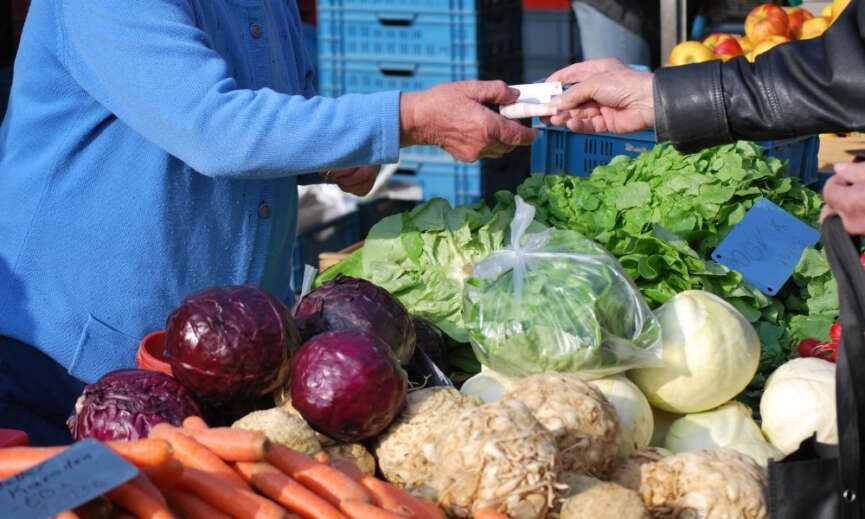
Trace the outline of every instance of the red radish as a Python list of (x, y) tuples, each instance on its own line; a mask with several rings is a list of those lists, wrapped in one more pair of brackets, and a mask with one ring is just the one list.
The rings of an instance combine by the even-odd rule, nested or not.
[(860, 262), (862, 265), (864, 269), (865, 267), (865, 253), (864, 253), (860, 255)]
[(814, 357), (823, 359), (828, 361), (835, 362), (837, 355), (837, 345), (824, 341), (819, 341), (813, 338), (806, 338), (799, 343), (797, 350), (800, 357)]
[(801, 340), (797, 347), (797, 351), (800, 357), (809, 357), (813, 356), (813, 352), (814, 348), (818, 345), (819, 341), (814, 338), (808, 338)]
[(840, 344), (841, 337), (842, 333), (842, 326), (840, 321), (832, 325), (830, 329), (830, 334), (831, 342), (836, 345)]

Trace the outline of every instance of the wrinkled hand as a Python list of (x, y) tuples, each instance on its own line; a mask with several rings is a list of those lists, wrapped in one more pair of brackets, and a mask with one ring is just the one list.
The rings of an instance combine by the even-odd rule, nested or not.
[(345, 192), (359, 196), (363, 196), (369, 193), (373, 186), (380, 169), (380, 165), (372, 165), (330, 171), (330, 178)]
[(542, 118), (544, 122), (560, 126), (565, 125), (575, 132), (603, 132), (626, 133), (654, 127), (654, 117), (652, 73), (633, 70), (616, 58), (594, 60), (573, 64), (554, 73), (545, 81), (549, 82), (560, 81), (564, 84), (574, 83), (563, 95), (549, 103), (560, 111), (550, 118)]
[(839, 214), (847, 232), (854, 235), (865, 235), (865, 163), (845, 163), (836, 163), (834, 167), (835, 174), (827, 180), (822, 193), (826, 203), (821, 212), (821, 222), (830, 215)]
[(400, 100), (401, 146), (420, 144), (431, 144), (442, 148), (461, 161), (472, 162), (481, 158), (497, 158), (511, 151), (517, 146), (529, 145), (535, 139), (537, 132), (517, 122), (505, 118), (485, 107), (482, 103), (508, 104), (516, 101), (519, 95), (502, 81), (463, 81), (441, 84), (424, 91), (403, 93)]

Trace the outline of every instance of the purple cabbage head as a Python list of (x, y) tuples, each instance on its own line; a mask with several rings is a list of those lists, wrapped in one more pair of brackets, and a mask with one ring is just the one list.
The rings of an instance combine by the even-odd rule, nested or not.
[(379, 338), (392, 351), (399, 363), (403, 365), (409, 362), (416, 344), (415, 332), (410, 315), (404, 306), (386, 290), (366, 280), (344, 276), (339, 276), (333, 280), (323, 283), (320, 287), (304, 296), (295, 309), (295, 318), (304, 341), (324, 332), (359, 328)]
[(253, 285), (210, 288), (190, 294), (168, 317), (166, 328), (166, 357), (171, 365), (174, 376), (207, 403), (256, 399), (282, 385), (288, 376), (291, 355), (300, 345), (300, 335), (287, 307), (260, 287)]
[(184, 418), (193, 415), (202, 416), (202, 410), (192, 393), (177, 380), (161, 372), (136, 369), (124, 369), (111, 372), (103, 376), (95, 383), (87, 386), (77, 401), (72, 416), (66, 421), (73, 439), (94, 438), (101, 441), (118, 440), (132, 440), (148, 437), (150, 429), (158, 423), (166, 422), (179, 426)]
[(408, 384), (406, 376), (388, 348), (376, 337), (360, 329), (321, 333), (303, 344), (292, 363), (290, 387), (292, 405), (313, 428), (330, 437), (346, 443), (352, 443), (372, 437), (384, 430), (395, 418), (405, 401)]

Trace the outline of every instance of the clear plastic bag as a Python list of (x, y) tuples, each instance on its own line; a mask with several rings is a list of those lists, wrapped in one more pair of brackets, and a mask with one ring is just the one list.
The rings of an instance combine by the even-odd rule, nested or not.
[(653, 367), (661, 365), (660, 326), (638, 289), (616, 259), (598, 244), (574, 231), (550, 229), (537, 233), (525, 234), (534, 217), (535, 208), (516, 196), (516, 210), (511, 226), (511, 246), (493, 253), (474, 266), (472, 276), (467, 282), (463, 294), (463, 314), (474, 352), (481, 363), (498, 372), (519, 377), (546, 371), (575, 372), (586, 378), (599, 378), (636, 367)]

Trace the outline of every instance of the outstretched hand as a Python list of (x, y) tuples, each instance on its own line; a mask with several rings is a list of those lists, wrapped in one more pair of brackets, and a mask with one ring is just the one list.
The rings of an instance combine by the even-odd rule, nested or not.
[(462, 81), (441, 84), (424, 91), (403, 93), (400, 100), (401, 145), (430, 144), (443, 148), (459, 161), (472, 162), (481, 158), (497, 158), (511, 151), (517, 146), (530, 145), (537, 135), (536, 131), (512, 120), (507, 119), (486, 107), (482, 103), (507, 104), (515, 102), (520, 93), (511, 89), (502, 81)]
[(627, 133), (651, 128), (654, 123), (652, 73), (634, 70), (617, 59), (612, 58), (587, 61), (574, 64), (553, 73), (546, 82), (560, 81), (565, 84), (574, 84), (560, 96), (550, 104), (560, 112), (542, 120), (560, 126), (566, 126), (573, 131)]

